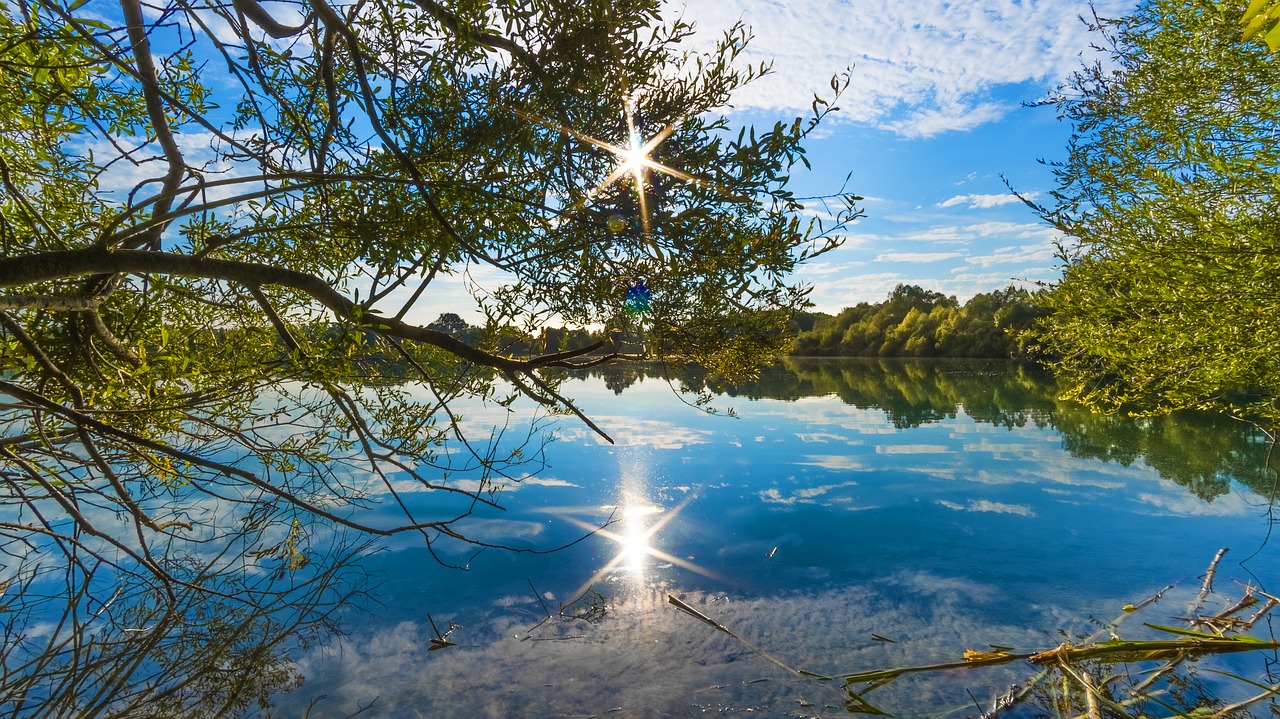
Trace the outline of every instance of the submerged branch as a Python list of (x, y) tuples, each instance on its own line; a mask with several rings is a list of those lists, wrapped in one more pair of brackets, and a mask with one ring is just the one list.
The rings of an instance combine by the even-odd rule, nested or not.
[(1205, 600), (1212, 591), (1213, 582), (1217, 571), (1217, 567), (1220, 561), (1229, 549), (1223, 546), (1216, 554), (1212, 560), (1204, 576), (1202, 585), (1199, 593), (1194, 601), (1188, 608), (1188, 614), (1193, 614), (1198, 611), (1203, 604)]

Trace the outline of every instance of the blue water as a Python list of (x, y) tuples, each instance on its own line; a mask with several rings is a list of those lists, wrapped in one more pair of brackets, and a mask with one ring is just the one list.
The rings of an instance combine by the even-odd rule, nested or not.
[[(1227, 546), (1211, 602), (1238, 598), (1242, 584), (1278, 581), (1280, 562), (1268, 539), (1270, 472), (1263, 438), (1241, 423), (1198, 415), (1157, 421), (1096, 417), (1057, 401), (1043, 376), (1002, 364), (833, 362), (792, 363), (753, 386), (718, 395), (714, 417), (680, 402), (670, 382), (649, 376), (615, 394), (618, 378), (571, 378), (564, 390), (616, 443), (611, 445), (572, 418), (558, 421), (542, 473), (508, 484), (500, 496), (506, 511), (484, 508), (457, 526), (480, 540), (536, 551), (572, 542), (612, 519), (612, 524), (556, 553), (535, 554), (436, 544), (438, 554), (468, 571), (443, 568), (417, 539), (399, 539), (366, 559), (376, 601), (345, 619), (346, 636), (300, 657), (305, 684), (280, 704), (297, 709), (321, 694), (311, 717), (343, 716), (372, 702), (364, 717), (847, 716), (841, 684), (798, 677), (781, 666), (827, 674), (950, 661), (990, 643), (1028, 651), (1053, 648), (1067, 636), (1091, 634), (1129, 605), (1173, 586), (1115, 631), (1126, 638), (1150, 637), (1140, 623), (1171, 624), (1184, 615), (1215, 552)], [(1037, 670), (1024, 665), (904, 677), (865, 695), (865, 699), (898, 716), (967, 716)], [(1222, 664), (1263, 682), (1261, 657)], [(435, 494), (407, 494), (415, 511), (428, 513), (445, 501)], [(671, 594), (735, 634), (736, 638), (672, 605)], [(476, 407), (467, 420), (481, 424), (507, 410)], [(449, 648), (427, 651), (453, 622)], [(590, 599), (559, 613), (586, 592)]]

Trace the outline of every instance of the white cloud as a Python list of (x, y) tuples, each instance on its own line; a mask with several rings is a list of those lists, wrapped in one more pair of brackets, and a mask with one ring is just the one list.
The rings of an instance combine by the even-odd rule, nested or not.
[(836, 222), (837, 218), (835, 213), (826, 209), (820, 209), (812, 207), (807, 207), (795, 213), (799, 216), (817, 219), (825, 223), (832, 223)]
[(1027, 442), (1022, 443), (1012, 442), (997, 443), (984, 439), (978, 442), (968, 442), (963, 445), (965, 453), (976, 452), (999, 454), (1016, 457), (1033, 455), (1037, 450), (1034, 444)]
[[(961, 205), (966, 205), (972, 209), (987, 209), (1002, 205), (1020, 203), (1020, 199), (1012, 194), (968, 194), (954, 196), (936, 205), (939, 209)], [(1029, 199), (1033, 199), (1039, 194), (1034, 192), (1023, 195)]]
[(819, 277), (840, 273), (846, 271), (848, 267), (865, 265), (865, 263), (858, 262), (854, 263), (843, 263), (817, 262), (803, 265), (801, 271), (805, 275)]
[[(737, 110), (806, 111), (815, 94), (830, 95), (830, 76), (853, 65), (850, 87), (838, 103), (842, 109), (835, 117), (884, 127), (907, 137), (925, 137), (944, 132), (968, 129), (1003, 117), (1017, 103), (997, 96), (1001, 90), (1025, 84), (1017, 93), (1036, 97), (1081, 65), (1081, 55), (1090, 53), (1088, 32), (1078, 16), (1089, 9), (1077, 0), (1047, 0), (1031, 3), (930, 0), (906, 4), (897, 0), (862, 0), (852, 4), (835, 0), (784, 3), (773, 0), (690, 0), (670, 5), (668, 16), (679, 14), (697, 23), (705, 42), (738, 20), (753, 28), (755, 37), (744, 53), (746, 61), (773, 60), (775, 73), (742, 89), (733, 99)], [(1117, 17), (1133, 8), (1133, 0), (1098, 0), (1095, 4), (1100, 15)]]
[(893, 262), (926, 263), (940, 261), (962, 257), (963, 253), (955, 252), (921, 253), (909, 253), (886, 253), (879, 255), (875, 258), (875, 262)]
[(379, 493), (383, 486), (390, 489), (401, 495), (437, 492), (436, 482), (453, 490), (476, 494), (480, 494), (493, 490), (500, 490), (507, 493), (518, 491), (522, 487), (532, 486), (576, 488), (580, 486), (562, 479), (529, 475), (522, 478), (507, 480), (499, 478), (486, 480), (472, 479), (461, 479), (437, 480), (430, 485), (415, 479), (403, 478), (394, 480), (388, 485), (379, 485), (374, 477), (370, 476), (370, 492)]
[(972, 265), (977, 265), (985, 268), (994, 265), (1019, 264), (1034, 263), (1040, 265), (1053, 264), (1056, 250), (1051, 243), (1046, 242), (1025, 246), (1002, 247), (987, 255), (966, 258), (966, 262)]
[(1036, 282), (1050, 279), (1055, 273), (1053, 267), (1018, 269), (1015, 274), (1008, 271), (981, 273), (955, 273), (945, 285), (950, 293), (965, 301), (976, 294), (1010, 286), (1033, 291), (1039, 286)]
[(948, 103), (948, 107), (933, 108), (929, 107), (914, 110), (903, 120), (889, 123), (888, 128), (909, 138), (927, 138), (944, 132), (969, 130), (987, 123), (999, 120), (1017, 105), (1010, 103), (984, 103), (976, 107), (966, 108), (960, 103)]
[[(593, 415), (592, 420), (614, 440), (614, 446), (639, 446), (657, 449), (680, 449), (692, 445), (706, 444), (714, 439), (715, 433), (709, 430), (695, 430), (664, 421), (623, 416)], [(560, 438), (565, 441), (588, 441), (602, 445), (608, 443), (604, 438), (584, 426), (568, 426), (561, 429)]]
[[(512, 280), (512, 275), (491, 266), (473, 263), (463, 268), (437, 275), (425, 293), (419, 297), (405, 316), (405, 320), (412, 323), (424, 325), (436, 320), (442, 312), (454, 312), (470, 324), (484, 325), (485, 319), (477, 300), (482, 288), (490, 291)], [(418, 288), (411, 283), (387, 295), (377, 306), (386, 315), (396, 315)]]
[[(98, 191), (109, 198), (122, 201), (145, 182), (156, 182), (167, 170), (167, 165), (158, 159), (163, 155), (157, 144), (140, 137), (115, 136), (115, 144), (106, 137), (83, 134), (76, 137), (70, 145), (73, 151), (92, 155), (98, 165), (112, 164), (98, 176)], [(245, 178), (255, 174), (253, 168), (241, 163), (233, 163), (224, 157), (227, 148), (222, 141), (209, 132), (175, 132), (174, 138), (187, 165), (198, 170), (207, 181), (214, 182)], [(197, 199), (202, 202), (216, 202), (248, 191), (247, 186), (260, 190), (261, 182), (254, 186), (246, 181), (245, 185), (226, 185), (204, 189)], [(238, 141), (245, 141), (254, 134), (248, 131), (234, 134)], [(130, 152), (129, 158), (123, 158), (120, 147)]]
[(518, 485), (531, 486), (564, 487), (577, 487), (580, 486), (564, 479), (536, 477), (530, 476), (518, 481)]
[[(860, 236), (863, 245), (874, 244), (887, 245), (908, 242), (923, 242), (943, 244), (964, 244), (970, 241), (973, 235), (960, 226), (950, 225), (951, 226), (913, 227), (892, 234), (866, 235)], [(899, 224), (914, 225), (920, 222), (920, 216), (891, 216), (884, 218), (890, 222)]]
[(830, 470), (861, 470), (866, 469), (864, 465), (854, 457), (843, 455), (807, 455), (804, 461), (796, 463), (801, 464), (821, 467)]
[[(525, 716), (533, 706), (543, 715), (689, 715), (695, 713), (730, 713), (745, 705), (766, 716), (795, 716), (798, 705), (842, 706), (841, 684), (796, 677), (669, 603), (666, 591), (648, 588), (611, 598), (606, 616), (594, 623), (563, 620), (540, 622), (544, 610), (532, 595), (488, 615), (474, 610), (450, 638), (459, 644), (439, 652), (427, 651), (434, 634), (425, 618), (351, 632), (334, 643), (302, 653), (297, 663), (307, 689), (278, 697), (283, 713), (302, 714), (313, 694), (322, 690), (326, 698), (311, 715), (340, 717), (376, 697), (375, 713), (380, 716)], [(1024, 649), (1047, 648), (1054, 640), (1033, 627), (1073, 629), (1084, 624), (1083, 597), (1068, 588), (1054, 595), (1053, 601), (1029, 605), (1016, 621), (998, 608), (1003, 595), (993, 585), (921, 571), (840, 588), (745, 597), (687, 591), (677, 593), (688, 605), (795, 667), (826, 673), (870, 667), (927, 664), (958, 656), (976, 639)], [(902, 679), (878, 688), (871, 698), (876, 705), (896, 713), (919, 713), (931, 707), (965, 705), (973, 693), (1025, 681), (1032, 672), (1022, 665), (929, 675), (925, 686)], [(1090, 597), (1088, 606), (1120, 607), (1132, 598)], [(1178, 589), (1165, 600), (1179, 604), (1190, 595)], [(775, 544), (752, 546), (752, 551), (765, 553)], [(892, 644), (875, 640), (877, 634), (893, 638)]]
[(815, 288), (812, 297), (819, 311), (837, 314), (841, 309), (854, 306), (861, 302), (879, 302), (884, 300), (896, 285), (905, 281), (902, 275), (892, 274), (890, 275), (856, 275), (845, 279), (835, 280)]
[(985, 500), (978, 500), (969, 502), (968, 510), (974, 512), (999, 513), (1013, 514), (1021, 516), (1031, 517), (1035, 517), (1036, 513), (1029, 506), (1010, 504)]
[(791, 505), (797, 503), (797, 498), (793, 496), (783, 497), (781, 492), (777, 487), (772, 487), (758, 493), (760, 500), (765, 503)]
[(801, 432), (794, 435), (801, 441), (805, 443), (825, 443), (832, 442), (849, 443), (848, 439), (841, 435), (828, 432)]
[(1139, 495), (1139, 500), (1151, 507), (1151, 513), (1164, 515), (1189, 516), (1249, 517), (1257, 513), (1259, 508), (1238, 492), (1215, 497), (1212, 502), (1205, 502), (1190, 494), (1180, 487), (1168, 488), (1161, 486), (1165, 492), (1161, 494), (1143, 493)]
[(979, 236), (986, 237), (1000, 235), (1023, 238), (1034, 238), (1039, 237), (1048, 238), (1060, 236), (1058, 231), (1041, 223), (1022, 223), (996, 221), (973, 224), (966, 226), (966, 230)]
[[(821, 311), (835, 312), (858, 303), (882, 301), (897, 284), (914, 284), (964, 301), (976, 294), (1012, 284), (1023, 287), (1034, 287), (1036, 282), (1055, 280), (1060, 274), (1054, 242), (1061, 238), (1057, 230), (1035, 223), (997, 221), (921, 226), (919, 217), (889, 217), (889, 232), (859, 235), (859, 248), (843, 248), (826, 256), (824, 264), (813, 273), (807, 268), (800, 269), (799, 278), (814, 283), (813, 300)], [(915, 269), (893, 272), (859, 272), (866, 269), (891, 267), (901, 270), (909, 265), (884, 263), (911, 263)], [(877, 252), (868, 252), (866, 248), (878, 248)]]

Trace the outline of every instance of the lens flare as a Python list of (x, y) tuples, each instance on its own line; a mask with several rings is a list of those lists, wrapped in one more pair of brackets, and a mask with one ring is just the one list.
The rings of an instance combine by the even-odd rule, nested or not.
[(626, 146), (620, 146), (594, 137), (564, 125), (550, 122), (538, 116), (519, 111), (520, 115), (548, 128), (557, 129), (579, 140), (611, 152), (617, 159), (617, 164), (609, 174), (580, 200), (564, 209), (563, 214), (572, 214), (593, 200), (611, 186), (625, 178), (632, 183), (639, 202), (641, 228), (646, 236), (652, 233), (650, 216), (645, 188), (647, 175), (651, 171), (659, 172), (683, 181), (703, 186), (710, 186), (705, 181), (685, 172), (657, 162), (652, 159), (652, 152), (673, 133), (680, 120), (676, 120), (646, 140), (636, 122), (636, 108), (632, 98), (625, 98), (625, 119), (627, 127)]

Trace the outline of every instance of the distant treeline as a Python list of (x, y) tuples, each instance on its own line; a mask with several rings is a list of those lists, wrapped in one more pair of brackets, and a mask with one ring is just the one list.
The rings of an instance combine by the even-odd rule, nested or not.
[[(962, 305), (953, 297), (912, 285), (899, 284), (883, 303), (861, 303), (834, 315), (804, 312), (794, 317), (790, 325), (795, 338), (791, 355), (817, 357), (999, 358), (1026, 358), (1029, 353), (1029, 342), (1023, 334), (1042, 313), (1034, 293), (1011, 286), (1005, 289), (977, 295)], [(491, 343), (500, 352), (514, 356), (583, 348), (604, 340), (600, 352), (613, 352), (616, 333), (579, 329), (547, 328), (536, 338), (505, 330), (486, 340), (482, 329), (470, 326), (456, 314), (445, 313), (429, 326), (472, 344)], [(623, 347), (622, 351), (637, 352), (635, 347)]]
[(1043, 314), (1032, 292), (1014, 287), (976, 295), (961, 306), (957, 299), (913, 285), (899, 284), (882, 303), (860, 303), (833, 316), (821, 313), (808, 313), (798, 316), (793, 323), (797, 334), (791, 355), (820, 357), (1005, 358), (1023, 358), (1029, 355), (1029, 342), (1021, 333)]

